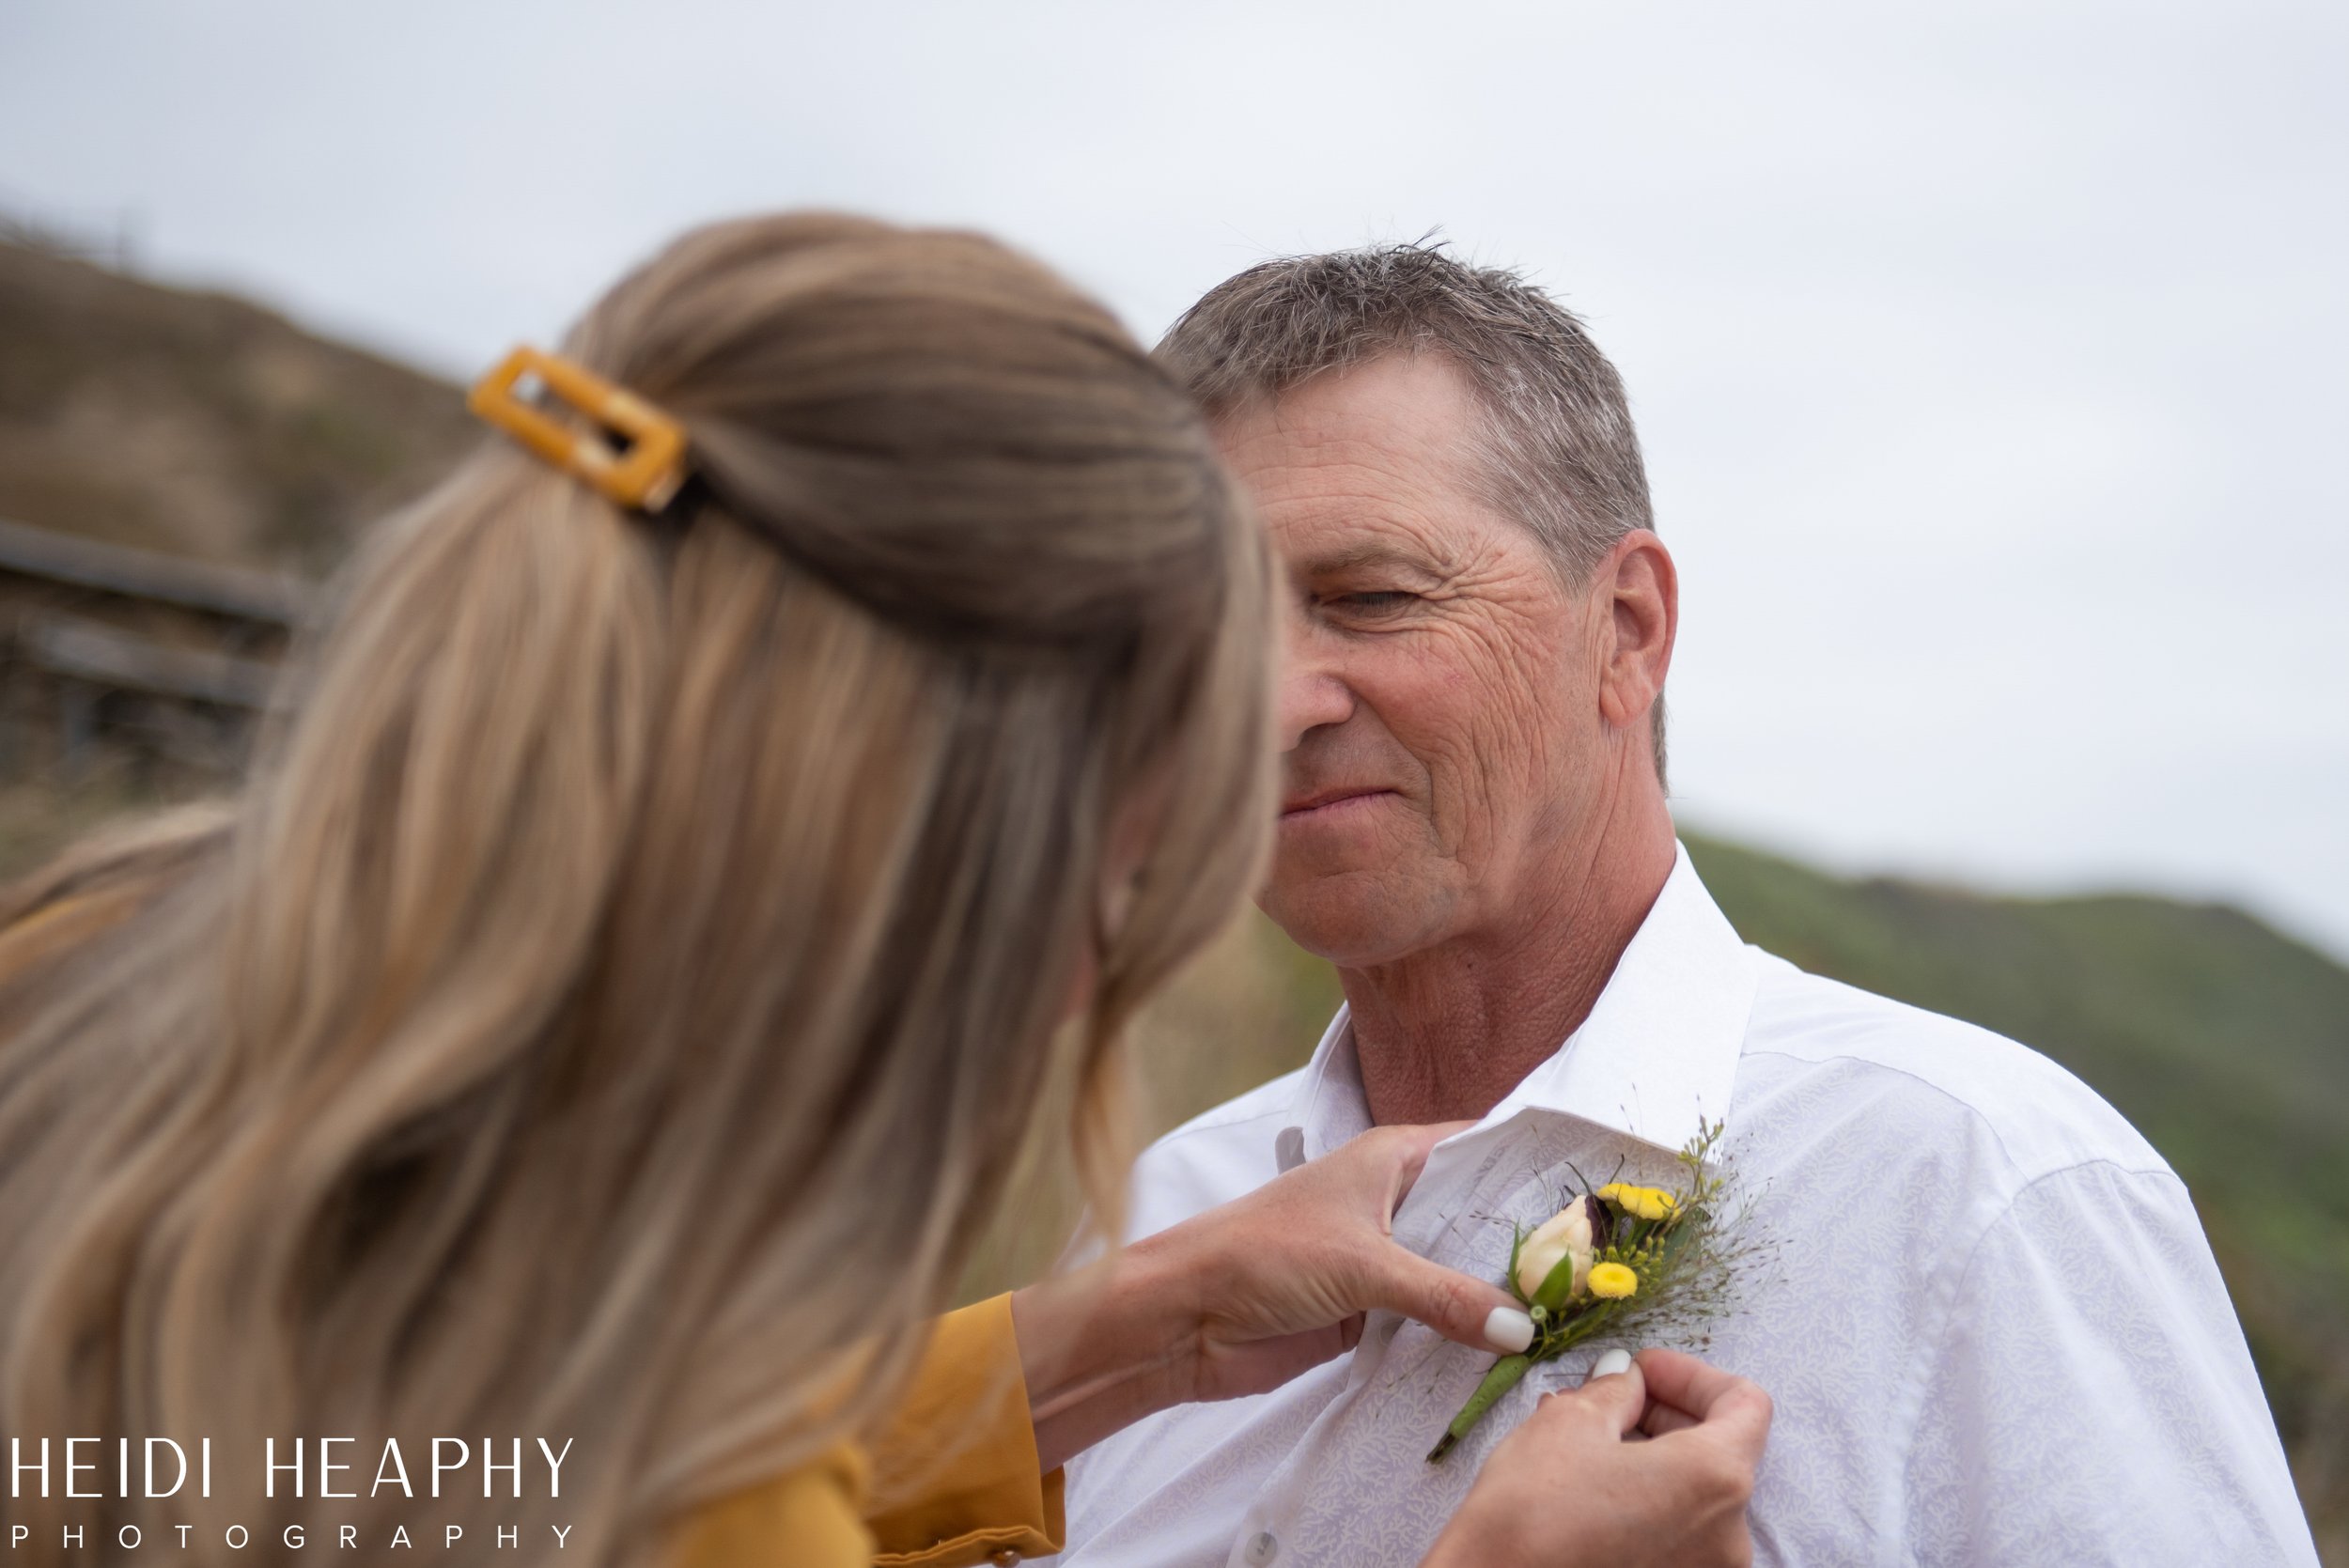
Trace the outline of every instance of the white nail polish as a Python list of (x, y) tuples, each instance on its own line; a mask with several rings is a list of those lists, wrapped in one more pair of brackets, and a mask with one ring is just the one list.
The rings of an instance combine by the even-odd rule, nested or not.
[(1532, 1343), (1533, 1337), (1533, 1322), (1527, 1312), (1512, 1308), (1495, 1308), (1488, 1316), (1484, 1329), (1488, 1343), (1495, 1348), (1512, 1354), (1525, 1351)]
[(1594, 1365), (1589, 1375), (1593, 1378), (1622, 1374), (1630, 1370), (1634, 1359), (1627, 1350), (1617, 1347), (1606, 1351)]

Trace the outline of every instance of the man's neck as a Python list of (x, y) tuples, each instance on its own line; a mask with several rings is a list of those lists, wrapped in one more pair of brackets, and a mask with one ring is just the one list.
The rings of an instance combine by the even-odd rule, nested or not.
[(1610, 821), (1578, 863), (1563, 868), (1545, 900), (1503, 929), (1469, 936), (1382, 965), (1341, 971), (1365, 1095), (1375, 1124), (1480, 1120), (1585, 1020), (1671, 873), (1676, 854), (1672, 826), (1659, 798), (1653, 812), (1635, 812), (1633, 822)]

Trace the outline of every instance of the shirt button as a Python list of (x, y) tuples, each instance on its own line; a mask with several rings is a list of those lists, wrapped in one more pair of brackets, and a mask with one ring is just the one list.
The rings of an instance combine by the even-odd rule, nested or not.
[(1279, 1551), (1279, 1545), (1275, 1536), (1268, 1531), (1260, 1531), (1250, 1540), (1244, 1553), (1245, 1561), (1252, 1568), (1262, 1568), (1273, 1560)]

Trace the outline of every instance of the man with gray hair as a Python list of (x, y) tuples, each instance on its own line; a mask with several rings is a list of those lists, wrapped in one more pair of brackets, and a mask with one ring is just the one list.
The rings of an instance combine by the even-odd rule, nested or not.
[[(2155, 1152), (2084, 1084), (2013, 1041), (1807, 974), (1738, 940), (1679, 847), (1665, 795), (1662, 696), (1679, 614), (1673, 560), (1654, 530), (1641, 455), (1619, 377), (1573, 317), (1516, 276), (1411, 245), (1268, 262), (1217, 287), (1173, 328), (1159, 353), (1199, 397), (1288, 570), (1291, 595), (1281, 691), (1283, 807), (1263, 907), (1299, 944), (1336, 965), (1346, 1000), (1307, 1064), (1161, 1139), (1136, 1168), (1131, 1234), (1156, 1232), (1383, 1123), (1457, 1123), (1393, 1217), (1397, 1237), (1456, 1270), (1501, 1280), (1514, 1233), (1548, 1219), (1570, 1170), (1660, 1181), (1703, 1119), (1727, 1119), (1732, 1160), (1776, 1255), (1710, 1331), (1709, 1357), (1773, 1394), (1777, 1417), (1750, 1515), (1757, 1560), (1776, 1563), (2315, 1561), (2277, 1436), (2227, 1295), (2185, 1189)], [(1597, 1347), (1540, 1365), (1439, 1464), (1425, 1455), (1486, 1370), (1479, 1357), (1416, 1326), (1374, 1315), (1355, 1349), (1267, 1395), (1168, 1412), (1126, 1430), (1070, 1467), (1066, 1562), (1092, 1568), (1417, 1564), (1494, 1445), (1546, 1390), (1580, 1382)], [(1561, 1477), (1555, 1530), (1575, 1530), (1572, 1477)]]

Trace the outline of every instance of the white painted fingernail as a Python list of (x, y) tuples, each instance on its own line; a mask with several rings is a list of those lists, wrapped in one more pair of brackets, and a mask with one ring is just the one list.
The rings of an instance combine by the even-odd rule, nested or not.
[(1485, 1333), (1488, 1343), (1495, 1348), (1512, 1354), (1523, 1352), (1532, 1344), (1533, 1337), (1533, 1323), (1527, 1312), (1501, 1306), (1490, 1312), (1485, 1326)]
[(1617, 1347), (1606, 1351), (1593, 1366), (1590, 1374), (1593, 1378), (1622, 1374), (1630, 1370), (1634, 1359), (1627, 1350)]

